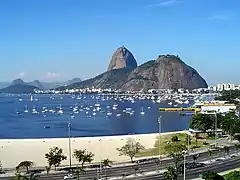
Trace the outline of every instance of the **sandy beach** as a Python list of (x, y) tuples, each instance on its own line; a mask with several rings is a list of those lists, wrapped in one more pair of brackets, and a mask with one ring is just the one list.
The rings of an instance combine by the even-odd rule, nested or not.
[[(0, 160), (2, 163), (3, 168), (14, 168), (22, 161), (28, 160), (34, 162), (36, 167), (44, 167), (48, 164), (45, 158), (45, 155), (52, 147), (57, 146), (63, 149), (64, 154), (69, 158), (68, 143), (68, 138), (55, 138), (51, 139), (4, 139), (0, 140)], [(125, 161), (129, 161), (129, 157), (125, 156), (119, 156), (119, 152), (115, 149), (122, 147), (126, 142), (128, 138), (133, 138), (147, 148), (153, 148), (158, 134), (156, 133), (154, 134), (131, 135), (119, 136), (111, 136), (97, 137), (71, 138), (71, 146), (72, 152), (76, 149), (85, 149), (95, 154), (94, 158), (94, 162), (99, 162), (101, 159), (108, 158), (114, 161), (120, 162)], [(174, 132), (162, 133), (162, 135), (165, 134), (181, 133), (186, 131), (181, 131), (179, 132)], [(69, 163), (68, 159), (62, 162), (62, 165), (68, 165)], [(72, 163), (77, 164), (76, 160), (72, 157)]]

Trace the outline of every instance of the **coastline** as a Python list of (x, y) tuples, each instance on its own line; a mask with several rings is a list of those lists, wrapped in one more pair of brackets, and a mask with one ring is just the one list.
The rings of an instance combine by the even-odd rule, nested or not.
[[(16, 167), (21, 161), (26, 161), (26, 160), (34, 162), (34, 167), (43, 167), (47, 166), (47, 162), (45, 158), (45, 154), (49, 152), (50, 148), (57, 146), (63, 149), (63, 154), (69, 157), (69, 153), (68, 138), (45, 138), (43, 139), (0, 139), (0, 160), (2, 163), (3, 168), (11, 169)], [(98, 162), (103, 159), (108, 158), (114, 162), (122, 162), (129, 161), (129, 157), (125, 156), (119, 156), (119, 152), (115, 149), (122, 147), (126, 142), (128, 138), (133, 138), (147, 148), (153, 148), (156, 140), (158, 133), (153, 133), (151, 134), (124, 135), (118, 136), (112, 136), (90, 137), (83, 137), (71, 138), (71, 143), (72, 155), (75, 149), (85, 149), (91, 152), (95, 155), (93, 163)], [(187, 131), (177, 131), (173, 132), (160, 133), (163, 135), (179, 133), (187, 133)], [(60, 165), (69, 165), (69, 158), (64, 161)], [(78, 162), (72, 157), (72, 163), (74, 166)]]

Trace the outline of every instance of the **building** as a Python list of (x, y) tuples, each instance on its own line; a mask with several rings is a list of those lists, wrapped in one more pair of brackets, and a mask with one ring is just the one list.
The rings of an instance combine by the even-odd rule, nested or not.
[(216, 103), (207, 103), (209, 104), (205, 104), (201, 105), (201, 113), (216, 112), (222, 113), (226, 113), (230, 111), (234, 111), (236, 110), (236, 106), (234, 104), (230, 104)]

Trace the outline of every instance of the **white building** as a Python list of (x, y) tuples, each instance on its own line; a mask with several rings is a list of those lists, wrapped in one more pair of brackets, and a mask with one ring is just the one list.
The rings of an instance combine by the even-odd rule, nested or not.
[(201, 112), (203, 113), (214, 112), (225, 113), (227, 112), (236, 110), (236, 106), (233, 104), (224, 104), (220, 103), (216, 104), (212, 103), (213, 104), (209, 103), (211, 104), (203, 104), (201, 107)]

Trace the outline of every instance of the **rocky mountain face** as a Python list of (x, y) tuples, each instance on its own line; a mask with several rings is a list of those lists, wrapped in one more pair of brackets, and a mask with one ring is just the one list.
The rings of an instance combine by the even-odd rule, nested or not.
[(137, 67), (137, 62), (132, 54), (126, 47), (122, 46), (123, 47), (118, 48), (114, 54), (113, 54), (109, 65), (107, 70), (110, 71), (114, 69), (119, 69), (124, 68), (133, 69)]
[(206, 81), (200, 76), (196, 70), (189, 66), (184, 63), (178, 56), (170, 55), (161, 55), (154, 61), (150, 61), (140, 66), (131, 72), (127, 79), (127, 83), (124, 84), (122, 88), (124, 90), (138, 91), (142, 89), (144, 90), (149, 89), (176, 89), (180, 88), (191, 89), (207, 87)]
[[(137, 63), (134, 63), (135, 59), (128, 50), (124, 47), (120, 47), (113, 55), (113, 57), (110, 62), (107, 72), (101, 74), (93, 78), (61, 88), (59, 89), (74, 88), (85, 88), (90, 87), (103, 88), (120, 89), (124, 91), (137, 91), (141, 90), (145, 91), (151, 89), (176, 89), (183, 88), (187, 89), (206, 88), (207, 84), (205, 80), (201, 77), (195, 69), (189, 66), (182, 61), (178, 56), (172, 55), (160, 55), (156, 60), (152, 60), (145, 63), (137, 67), (136, 66)], [(126, 51), (129, 55), (126, 56), (131, 58), (132, 66), (122, 60)], [(119, 56), (116, 54), (120, 54)], [(119, 61), (119, 63), (116, 62)]]

